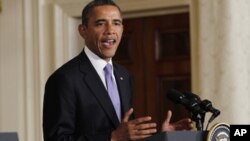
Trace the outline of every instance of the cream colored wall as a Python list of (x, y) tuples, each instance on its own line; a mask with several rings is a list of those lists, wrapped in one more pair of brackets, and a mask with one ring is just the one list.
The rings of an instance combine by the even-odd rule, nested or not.
[(24, 75), (23, 77), (24, 72), (23, 51), (24, 50), (23, 45), (23, 41), (22, 32), (23, 28), (22, 19), (22, 11), (21, 2), (18, 0), (2, 0), (2, 10), (0, 14), (0, 131), (18, 131), (20, 124), (18, 119), (23, 120), (20, 116), (21, 109), (22, 105), (19, 100), (20, 96), (22, 96), (24, 91), (23, 85), (24, 79)]
[[(11, 131), (17, 131), (21, 141), (42, 141), (42, 108), (44, 85), (48, 77), (55, 69), (74, 56), (82, 49), (84, 43), (80, 38), (77, 32), (77, 26), (80, 20), (74, 17), (80, 17), (82, 8), (89, 0), (2, 0), (2, 11), (0, 14), (0, 132)], [(124, 12), (124, 18), (144, 16), (158, 15), (176, 12), (188, 11), (189, 0), (115, 0)]]

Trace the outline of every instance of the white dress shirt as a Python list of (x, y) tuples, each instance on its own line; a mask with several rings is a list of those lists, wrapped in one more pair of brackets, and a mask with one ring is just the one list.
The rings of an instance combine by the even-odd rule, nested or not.
[[(93, 66), (97, 72), (103, 83), (107, 90), (106, 81), (105, 83), (105, 78), (104, 67), (105, 67), (107, 63), (109, 63), (113, 66), (112, 62), (112, 59), (109, 60), (111, 61), (107, 62), (95, 54), (89, 49), (87, 48), (89, 47), (85, 46), (84, 50), (86, 54)], [(114, 71), (112, 70), (112, 76), (115, 81), (116, 84), (116, 80), (114, 76)], [(112, 69), (114, 68), (112, 66)]]

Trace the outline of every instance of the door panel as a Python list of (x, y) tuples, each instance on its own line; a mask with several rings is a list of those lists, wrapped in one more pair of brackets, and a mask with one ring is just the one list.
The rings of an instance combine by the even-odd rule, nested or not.
[(115, 56), (113, 60), (124, 66), (129, 70), (132, 75), (134, 79), (134, 108), (134, 112), (136, 116), (136, 117), (145, 116), (147, 110), (145, 106), (146, 97), (144, 80), (145, 80), (143, 71), (144, 67), (144, 54), (142, 49), (143, 45), (143, 36), (140, 35), (143, 33), (143, 26), (142, 28), (143, 21), (140, 19), (132, 19), (128, 20), (124, 20), (124, 31), (122, 39), (118, 49)]
[(114, 59), (127, 68), (131, 72), (134, 77), (135, 81), (134, 107), (136, 116), (143, 116), (148, 115), (152, 116), (154, 121), (160, 125), (166, 116), (167, 110), (171, 109), (173, 112), (172, 122), (178, 120), (188, 115), (183, 106), (174, 104), (174, 103), (166, 99), (166, 91), (171, 88), (183, 91), (190, 91), (191, 87), (191, 76), (190, 53), (189, 21), (189, 13), (178, 13), (180, 14), (175, 14), (153, 17), (130, 19), (124, 19), (124, 35), (121, 44), (118, 49), (117, 55)]

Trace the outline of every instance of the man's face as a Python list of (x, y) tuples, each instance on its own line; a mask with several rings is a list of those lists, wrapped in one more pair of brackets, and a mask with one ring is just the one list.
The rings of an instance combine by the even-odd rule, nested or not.
[(98, 6), (94, 8), (91, 14), (88, 22), (88, 26), (80, 25), (79, 27), (79, 31), (82, 36), (85, 40), (86, 45), (87, 45), (90, 50), (100, 57), (108, 61), (114, 56), (120, 42), (122, 36), (123, 30), (122, 18), (120, 13), (117, 7), (108, 5), (106, 6)]

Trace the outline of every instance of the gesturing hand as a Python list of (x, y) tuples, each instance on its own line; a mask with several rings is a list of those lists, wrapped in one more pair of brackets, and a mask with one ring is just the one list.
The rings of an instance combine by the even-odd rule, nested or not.
[(117, 129), (112, 132), (112, 135), (111, 140), (114, 141), (121, 141), (136, 140), (145, 138), (152, 135), (152, 134), (157, 132), (156, 127), (156, 123), (150, 122), (151, 121), (151, 117), (148, 116), (139, 118), (132, 120), (129, 121), (129, 118), (133, 112), (133, 111), (132, 107), (128, 112), (126, 112), (124, 117), (120, 125)]
[(174, 123), (170, 123), (170, 121), (172, 116), (172, 112), (170, 111), (168, 111), (167, 114), (167, 116), (165, 120), (162, 125), (162, 131), (169, 131), (184, 130), (189, 130), (193, 128), (192, 120), (188, 118), (180, 120)]

